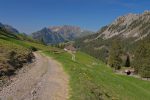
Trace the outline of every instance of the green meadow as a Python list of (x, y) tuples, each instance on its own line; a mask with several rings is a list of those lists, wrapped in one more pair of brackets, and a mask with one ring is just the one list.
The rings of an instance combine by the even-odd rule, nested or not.
[(43, 52), (47, 55), (59, 61), (63, 65), (64, 69), (68, 74), (70, 77), (70, 100), (149, 100), (150, 98), (150, 82), (134, 78), (129, 76), (119, 75), (115, 74), (112, 69), (107, 66), (100, 61), (86, 54), (81, 52), (78, 52), (74, 55), (76, 55), (76, 61), (72, 61), (71, 59), (71, 55), (67, 53), (62, 53), (56, 54), (52, 52)]

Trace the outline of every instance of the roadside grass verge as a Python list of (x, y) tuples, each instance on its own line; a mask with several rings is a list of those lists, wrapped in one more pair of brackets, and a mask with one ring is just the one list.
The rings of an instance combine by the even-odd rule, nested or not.
[(2, 39), (0, 39), (0, 79), (2, 75), (3, 76), (10, 76), (15, 73), (13, 72), (24, 65), (23, 64), (30, 62), (31, 62), (32, 58), (33, 58), (33, 54), (32, 53), (30, 49), (29, 51), (29, 49), (22, 46), (16, 44), (12, 42), (7, 41)]
[(111, 68), (108, 67), (100, 61), (88, 55), (81, 52), (78, 52), (74, 55), (76, 55), (76, 61), (72, 61), (71, 59), (71, 55), (65, 52), (63, 53), (56, 54), (52, 52), (46, 51), (44, 53), (49, 56), (52, 57), (57, 60), (63, 65), (64, 69), (68, 74), (70, 77), (70, 89), (71, 87), (70, 94), (70, 100), (116, 100), (149, 100), (150, 96), (150, 82), (137, 79), (133, 77), (124, 76), (122, 75), (118, 75), (113, 72)]
[[(34, 42), (32, 42), (24, 40), (25, 41), (21, 40), (20, 40), (13, 38), (10, 36), (1, 35), (1, 32), (0, 35), (0, 77), (3, 76), (7, 76), (12, 75), (15, 71), (16, 70), (21, 67), (23, 66), (23, 64), (30, 62), (33, 57), (34, 59), (32, 52), (35, 51), (39, 50), (46, 51), (50, 51), (54, 50), (56, 51), (58, 50), (49, 46), (46, 46), (42, 44)], [(6, 32), (5, 34), (7, 35)]]

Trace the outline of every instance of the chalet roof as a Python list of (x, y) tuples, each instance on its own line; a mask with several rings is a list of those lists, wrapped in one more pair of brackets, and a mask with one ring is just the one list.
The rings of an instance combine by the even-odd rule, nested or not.
[(73, 51), (76, 51), (76, 48), (74, 46), (70, 45), (69, 45), (65, 47), (65, 49)]

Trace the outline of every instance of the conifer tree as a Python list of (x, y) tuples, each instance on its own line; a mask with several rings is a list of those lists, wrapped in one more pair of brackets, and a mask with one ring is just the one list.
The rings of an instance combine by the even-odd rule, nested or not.
[(128, 54), (127, 56), (125, 64), (125, 67), (130, 67), (130, 56)]

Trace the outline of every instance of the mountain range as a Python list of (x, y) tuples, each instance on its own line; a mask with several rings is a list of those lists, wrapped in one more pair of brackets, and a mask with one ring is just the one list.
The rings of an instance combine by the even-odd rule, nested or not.
[[(56, 26), (48, 27), (48, 28), (46, 27), (36, 32), (32, 33), (31, 34), (30, 36), (34, 39), (42, 42), (49, 45), (50, 44), (55, 44), (67, 41), (71, 41), (76, 39), (79, 38), (92, 34), (94, 34), (94, 32), (86, 30), (82, 30), (80, 27), (68, 25), (64, 25), (62, 26)], [(10, 25), (0, 23), (0, 28), (1, 28), (8, 32), (8, 33), (15, 34), (19, 34), (20, 32), (15, 28)], [(27, 34), (23, 33), (20, 34), (27, 36)]]
[(48, 27), (48, 28), (46, 27), (36, 32), (32, 33), (32, 37), (35, 39), (39, 40), (47, 44), (55, 44), (67, 41), (73, 40), (80, 37), (86, 36), (87, 35), (92, 34), (95, 32), (87, 31), (88, 30), (83, 30), (79, 27), (67, 25), (63, 25), (65, 26), (58, 26)]

